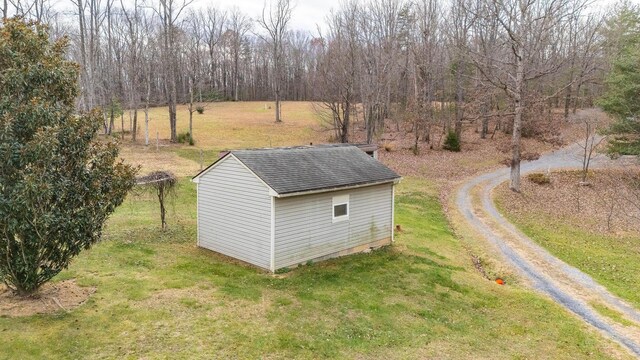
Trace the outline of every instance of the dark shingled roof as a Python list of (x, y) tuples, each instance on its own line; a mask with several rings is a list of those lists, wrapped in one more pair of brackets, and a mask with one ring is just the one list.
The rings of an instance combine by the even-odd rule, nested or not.
[(396, 173), (355, 146), (347, 146), (327, 147), (314, 147), (286, 148), (246, 150), (234, 150), (230, 152), (274, 190), (279, 194), (284, 194), (305, 191), (336, 188), (373, 183), (392, 181), (401, 178)]

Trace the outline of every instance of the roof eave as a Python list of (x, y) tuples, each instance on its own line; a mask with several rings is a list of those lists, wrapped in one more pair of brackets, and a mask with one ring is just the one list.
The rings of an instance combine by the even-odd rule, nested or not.
[(345, 190), (349, 190), (359, 188), (391, 183), (398, 184), (402, 178), (396, 178), (378, 181), (358, 184), (327, 188), (309, 190), (273, 195), (278, 198), (286, 198), (290, 197), (308, 195), (329, 192)]

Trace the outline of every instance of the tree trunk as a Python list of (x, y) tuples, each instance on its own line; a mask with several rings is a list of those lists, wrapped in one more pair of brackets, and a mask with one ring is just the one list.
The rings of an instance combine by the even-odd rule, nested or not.
[(165, 230), (167, 226), (166, 225), (166, 210), (164, 204), (164, 186), (159, 186), (158, 189), (158, 196), (160, 208), (161, 220), (161, 226), (162, 230)]
[(349, 141), (349, 134), (350, 112), (350, 103), (345, 101), (344, 105), (343, 114), (343, 119), (341, 131), (341, 142), (344, 143), (348, 143)]
[(282, 122), (280, 108), (281, 105), (280, 100), (280, 92), (279, 85), (276, 85), (275, 98), (275, 116), (276, 118), (275, 122), (278, 123)]
[(487, 107), (488, 107), (486, 100), (482, 103), (481, 112), (482, 120), (481, 135), (481, 139), (486, 139), (489, 129), (489, 119)]
[(111, 103), (110, 116), (110, 120), (108, 130), (108, 135), (111, 135), (114, 127), (115, 125), (115, 115), (113, 109), (113, 103)]
[(151, 93), (151, 67), (149, 64), (147, 67), (147, 85), (145, 101), (145, 146), (149, 146), (149, 101)]
[[(170, 127), (171, 135), (170, 141), (172, 142), (176, 142), (177, 140), (177, 132), (176, 128), (177, 118), (177, 113), (175, 96), (170, 96), (169, 112), (170, 118), (169, 117), (170, 123)], [(174, 85), (173, 90), (174, 95), (175, 95), (175, 87)]]
[(234, 59), (234, 101), (238, 102), (239, 98), (238, 94), (239, 78), (239, 58), (238, 51), (236, 48), (236, 51)]
[(194, 108), (193, 110), (193, 99), (194, 101), (193, 92), (193, 80), (189, 78), (189, 94), (190, 98), (189, 107), (189, 145), (193, 145), (194, 144), (193, 137), (193, 128), (192, 124)]
[(522, 59), (522, 49), (518, 48), (515, 56), (516, 66), (516, 81), (514, 95), (515, 113), (512, 132), (512, 154), (510, 178), (510, 189), (516, 192), (520, 192), (520, 173), (521, 151), (521, 130), (523, 111), (524, 110), (522, 101), (524, 86), (524, 65)]
[(565, 90), (564, 109), (564, 119), (568, 121), (570, 105), (571, 101), (571, 91), (572, 86), (567, 86), (567, 88)]
[(576, 87), (576, 91), (574, 95), (572, 107), (572, 113), (575, 114), (577, 110), (578, 102), (578, 98), (580, 97), (580, 93), (582, 84), (582, 79), (580, 79), (577, 84)]
[(149, 107), (148, 100), (145, 105), (145, 111), (144, 109), (145, 115), (145, 146), (148, 146), (149, 144), (149, 115), (148, 117), (149, 111)]
[(138, 113), (137, 103), (136, 103), (133, 111), (133, 115), (132, 134), (132, 141), (135, 142), (136, 142), (137, 132), (137, 111)]
[(174, 54), (174, 30), (172, 27), (171, 18), (173, 15), (169, 12), (164, 15), (168, 18), (164, 20), (164, 56), (168, 58), (166, 60), (165, 70), (166, 82), (165, 89), (167, 97), (170, 127), (170, 141), (175, 143), (177, 139), (176, 126), (176, 102), (177, 95), (176, 74)]
[(455, 78), (456, 86), (456, 92), (455, 115), (455, 125), (454, 130), (458, 138), (461, 139), (462, 134), (463, 104), (464, 90), (462, 86), (461, 71), (462, 66), (462, 62), (458, 61)]

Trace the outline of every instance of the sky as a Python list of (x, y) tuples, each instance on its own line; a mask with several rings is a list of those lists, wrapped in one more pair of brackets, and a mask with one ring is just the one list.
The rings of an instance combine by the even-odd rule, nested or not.
[[(338, 9), (344, 0), (291, 0), (294, 5), (293, 13), (289, 29), (295, 30), (302, 30), (317, 34), (317, 29), (318, 25), (324, 30), (325, 19), (332, 9)], [(226, 10), (236, 7), (253, 19), (257, 19), (262, 14), (262, 10), (265, 3), (264, 0), (194, 0), (188, 7), (192, 9), (206, 8), (211, 6)], [(76, 9), (71, 0), (51, 0), (54, 9), (68, 15), (74, 14)], [(133, 4), (133, 0), (123, 0), (125, 6)], [(115, 0), (116, 7), (120, 5), (120, 0)], [(179, 5), (183, 0), (175, 0)], [(149, 0), (153, 3), (157, 3), (157, 0)], [(259, 31), (257, 27), (253, 30)]]
[[(294, 7), (290, 28), (294, 30), (305, 30), (317, 35), (317, 26), (319, 25), (323, 31), (325, 19), (332, 9), (338, 9), (344, 0), (292, 0)], [(265, 0), (194, 0), (189, 8), (204, 8), (208, 6), (215, 6), (222, 9), (228, 9), (234, 7), (238, 8), (253, 19), (257, 18), (261, 15)], [(619, 0), (592, 0), (591, 9), (595, 11), (600, 11), (617, 2)], [(74, 11), (70, 0), (53, 0), (54, 8), (65, 11)], [(631, 3), (640, 4), (640, 0), (630, 0)], [(133, 0), (122, 0), (125, 4), (128, 2), (133, 3)], [(117, 5), (120, 0), (116, 0)], [(158, 0), (150, 0), (154, 2)]]
[[(305, 30), (313, 33), (317, 33), (317, 24), (324, 30), (324, 25), (325, 19), (332, 9), (338, 9), (344, 0), (292, 0), (295, 5), (290, 28), (296, 30)], [(261, 15), (264, 4), (264, 0), (234, 0), (230, 1), (226, 0), (194, 0), (192, 7), (197, 7), (216, 6), (224, 9), (235, 6), (254, 19)], [(617, 2), (619, 0), (592, 0), (591, 8), (597, 12)], [(631, 3), (640, 3), (640, 0), (630, 0)]]
[[(338, 9), (342, 0), (292, 0), (294, 4), (294, 8), (290, 28), (297, 30), (305, 30), (313, 33), (317, 33), (317, 25), (323, 26), (325, 19), (332, 9)], [(222, 8), (238, 7), (242, 12), (255, 19), (261, 15), (264, 4), (264, 0), (235, 0), (231, 1), (217, 0), (194, 0), (193, 7), (199, 7), (216, 6)]]

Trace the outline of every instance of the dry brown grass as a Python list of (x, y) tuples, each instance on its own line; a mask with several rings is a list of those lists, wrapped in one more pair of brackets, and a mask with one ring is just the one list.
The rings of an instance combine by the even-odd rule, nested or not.
[[(228, 149), (262, 147), (297, 145), (311, 142), (326, 141), (328, 134), (321, 131), (319, 118), (311, 102), (283, 102), (282, 109), (283, 123), (277, 125), (274, 121), (273, 103), (257, 101), (255, 102), (218, 102), (205, 104), (205, 110), (203, 114), (193, 113), (194, 138), (198, 147), (206, 149)], [(157, 131), (161, 140), (170, 138), (168, 112), (166, 107), (150, 108), (150, 119), (149, 128), (151, 143), (155, 145)], [(187, 105), (177, 105), (177, 133), (187, 132), (189, 115)], [(139, 138), (138, 143), (144, 143), (144, 114), (141, 110), (138, 114), (139, 124)], [(125, 130), (129, 124), (128, 113), (125, 111)]]
[(180, 156), (174, 151), (182, 146), (178, 145), (172, 145), (165, 142), (157, 151), (155, 146), (146, 147), (141, 145), (129, 145), (121, 147), (120, 155), (130, 164), (140, 167), (139, 174), (144, 175), (154, 171), (165, 170), (171, 170), (177, 177), (188, 176), (193, 176), (199, 171), (200, 167), (199, 163), (189, 159)]

